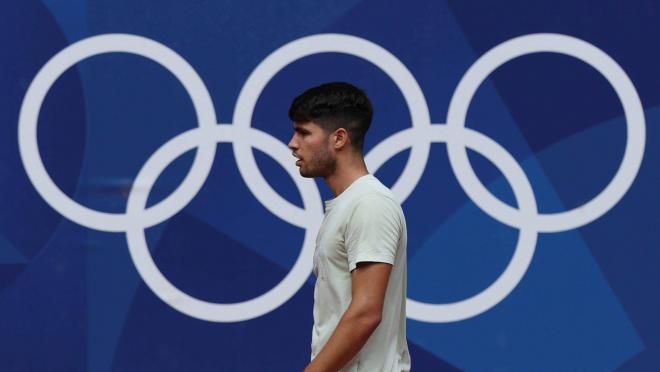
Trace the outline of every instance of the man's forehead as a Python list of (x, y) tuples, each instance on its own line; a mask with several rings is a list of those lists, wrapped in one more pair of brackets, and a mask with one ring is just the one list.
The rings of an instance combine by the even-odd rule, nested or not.
[(309, 130), (315, 128), (321, 128), (318, 124), (313, 121), (307, 121), (305, 122), (293, 122), (293, 127), (297, 129), (298, 128), (304, 128)]

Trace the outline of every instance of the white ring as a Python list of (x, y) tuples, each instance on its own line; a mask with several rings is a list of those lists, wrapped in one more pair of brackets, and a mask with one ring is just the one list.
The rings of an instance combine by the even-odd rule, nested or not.
[[(386, 141), (393, 141), (390, 145), (374, 148), (374, 160), (377, 166), (382, 165), (388, 155), (392, 156), (408, 147), (420, 136), (434, 142), (456, 142), (478, 152), (492, 162), (502, 173), (511, 186), (522, 213), (526, 216), (533, 216), (537, 214), (536, 203), (532, 188), (522, 169), (512, 156), (498, 144), (484, 135), (467, 128), (451, 128), (446, 125), (436, 124), (424, 129), (416, 129), (412, 128), (402, 131), (391, 137)], [(520, 233), (513, 257), (501, 275), (487, 288), (481, 292), (467, 299), (452, 303), (442, 304), (431, 304), (407, 298), (407, 316), (415, 320), (429, 322), (450, 322), (462, 320), (481, 314), (494, 306), (504, 299), (517, 285), (523, 277), (534, 255), (537, 233), (533, 226), (529, 224), (520, 227)]]
[[(627, 138), (624, 156), (619, 168), (611, 181), (604, 190), (588, 202), (571, 210), (557, 213), (540, 214), (532, 218), (539, 232), (559, 232), (582, 226), (600, 217), (615, 205), (627, 191), (637, 175), (643, 157), (645, 142), (645, 122), (643, 109), (636, 89), (624, 71), (614, 60), (601, 50), (586, 42), (570, 36), (555, 34), (533, 34), (512, 39), (493, 48), (477, 60), (468, 70), (461, 80), (450, 102), (447, 118), (447, 125), (456, 128), (464, 127), (466, 114), (470, 103), (479, 86), (493, 71), (506, 62), (523, 55), (541, 52), (561, 53), (579, 59), (593, 67), (607, 79), (614, 89), (622, 104), (627, 122)], [(464, 146), (457, 142), (448, 142), (448, 153), (451, 166), (461, 185), (469, 196), (478, 206), (495, 219), (510, 226), (519, 227), (531, 222), (516, 209), (504, 203), (490, 193), (479, 180), (471, 166)]]
[[(66, 70), (85, 59), (102, 53), (122, 52), (136, 54), (157, 62), (173, 74), (181, 83), (191, 98), (200, 128), (213, 128), (216, 123), (216, 116), (211, 98), (204, 84), (193, 68), (180, 56), (164, 45), (143, 37), (125, 34), (108, 34), (88, 38), (73, 44), (63, 50), (50, 59), (38, 73), (30, 85), (22, 104), (19, 116), (18, 133), (19, 152), (27, 174), (34, 187), (47, 203), (64, 216), (81, 225), (101, 231), (116, 232), (124, 232), (130, 226), (125, 214), (101, 212), (86, 207), (76, 202), (63, 193), (49, 176), (40, 156), (37, 140), (37, 126), (39, 113), (45, 96), (53, 84)], [(215, 143), (207, 140), (200, 142), (192, 167), (183, 181), (171, 195), (145, 211), (147, 221), (152, 225), (159, 223), (158, 217), (173, 215), (183, 208), (201, 187), (213, 163), (215, 152)]]
[(211, 131), (204, 131), (197, 128), (188, 131), (176, 137), (158, 149), (148, 160), (138, 174), (136, 180), (143, 188), (142, 192), (129, 194), (127, 205), (127, 215), (131, 221), (127, 230), (127, 241), (131, 257), (140, 275), (152, 291), (167, 304), (179, 311), (192, 317), (208, 321), (221, 322), (234, 322), (247, 320), (261, 316), (277, 308), (290, 299), (302, 286), (310, 275), (315, 244), (315, 233), (319, 226), (322, 215), (320, 195), (314, 183), (300, 177), (295, 166), (284, 166), (299, 188), (308, 217), (302, 250), (292, 268), (283, 280), (267, 292), (250, 300), (228, 304), (213, 303), (195, 298), (178, 289), (158, 269), (150, 253), (145, 239), (143, 213), (151, 188), (161, 173), (171, 162), (184, 153), (194, 148), (210, 137), (216, 142), (235, 142), (238, 138), (247, 139), (255, 147), (270, 156), (283, 166), (290, 163), (291, 154), (287, 147), (273, 137), (256, 129), (248, 128), (240, 128), (230, 125), (218, 125)]
[[(339, 34), (320, 34), (300, 38), (279, 48), (266, 57), (249, 76), (239, 95), (234, 113), (233, 124), (242, 127), (249, 127), (256, 102), (268, 82), (282, 69), (291, 63), (301, 58), (315, 54), (333, 52), (346, 54), (362, 58), (378, 67), (392, 79), (400, 90), (408, 106), (411, 116), (412, 126), (421, 128), (430, 126), (430, 115), (425, 98), (418, 83), (404, 64), (388, 51), (375, 43), (355, 36)], [(279, 216), (288, 215), (299, 227), (306, 215), (298, 207), (287, 201), (271, 188), (259, 170), (250, 148), (240, 140), (234, 145), (235, 156), (241, 175), (256, 198), (271, 211)], [(392, 192), (401, 200), (406, 200), (423, 174), (430, 150), (430, 143), (426, 142), (413, 145), (409, 159), (401, 175), (392, 187)]]

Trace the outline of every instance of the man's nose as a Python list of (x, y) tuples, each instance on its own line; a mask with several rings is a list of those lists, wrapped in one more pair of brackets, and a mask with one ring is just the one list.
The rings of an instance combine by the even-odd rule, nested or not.
[(292, 136), (292, 137), (288, 144), (288, 148), (294, 151), (297, 150), (298, 147), (296, 142), (295, 140), (295, 136)]

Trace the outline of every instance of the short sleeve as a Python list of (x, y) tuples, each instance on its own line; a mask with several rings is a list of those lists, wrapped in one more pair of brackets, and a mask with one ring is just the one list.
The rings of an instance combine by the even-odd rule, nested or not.
[(378, 194), (369, 194), (359, 199), (350, 215), (346, 226), (345, 243), (348, 259), (349, 271), (353, 271), (359, 262), (381, 262), (393, 264), (403, 227), (402, 214), (399, 204), (386, 196)]

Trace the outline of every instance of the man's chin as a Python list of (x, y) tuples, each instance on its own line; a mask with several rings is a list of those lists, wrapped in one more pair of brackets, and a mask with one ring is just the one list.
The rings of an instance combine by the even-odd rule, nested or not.
[(299, 170), (300, 175), (305, 178), (313, 178), (317, 176), (315, 175), (310, 173), (305, 171), (304, 172), (302, 168)]
[(302, 166), (299, 168), (299, 172), (302, 177), (309, 178), (314, 178), (319, 176), (320, 175), (308, 169), (304, 169)]

